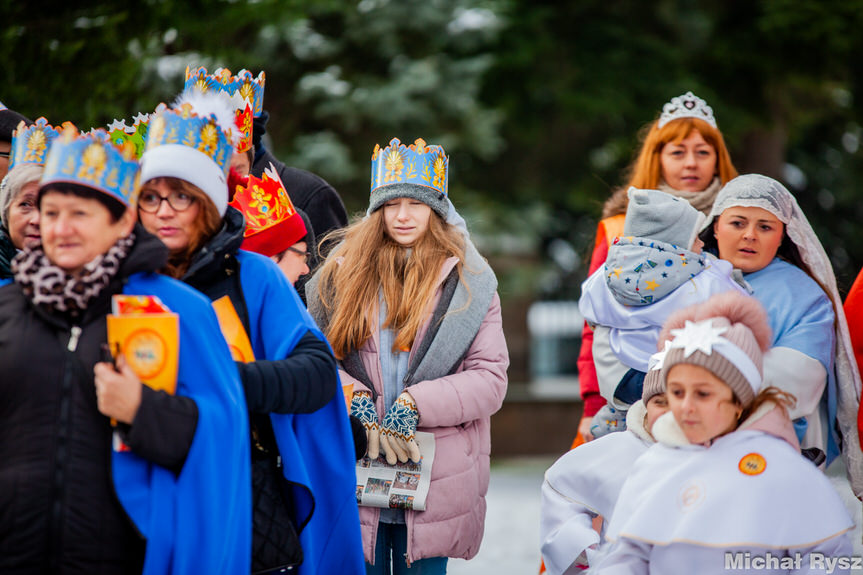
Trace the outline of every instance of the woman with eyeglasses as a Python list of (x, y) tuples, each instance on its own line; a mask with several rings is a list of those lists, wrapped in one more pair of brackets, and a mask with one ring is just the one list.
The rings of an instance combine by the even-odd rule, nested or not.
[(11, 160), (8, 173), (0, 180), (0, 279), (12, 278), (11, 263), (16, 254), (28, 247), (34, 247), (41, 244), (37, 199), (40, 179), (43, 173), (45, 160), (51, 143), (58, 133), (44, 118), (39, 118), (36, 123), (21, 121), (12, 135), (12, 145)]
[(307, 215), (294, 206), (274, 166), (265, 170), (261, 180), (253, 175), (230, 179), (229, 186), (233, 187), (232, 201), (228, 204), (243, 213), (246, 224), (242, 249), (261, 254), (268, 257), (277, 264), (292, 285), (296, 284), (300, 277), (309, 273), (313, 256), (310, 250), (315, 244), (315, 237)]
[[(227, 296), (246, 335), (254, 358), (235, 353), (250, 417), (253, 509), (252, 573), (266, 573), (299, 567), (299, 573), (361, 573), (363, 569), (355, 490), (354, 449), (342, 392), (339, 387), (335, 361), (326, 340), (277, 266), (267, 257), (243, 249), (245, 225), (243, 214), (230, 205), (227, 177), (232, 151), (233, 112), (221, 95), (186, 92), (172, 110), (163, 110), (151, 120), (143, 156), (138, 213), (142, 225), (164, 242), (171, 254), (163, 272), (200, 290), (213, 301)], [(326, 545), (331, 540), (340, 540), (340, 553), (325, 553)]]
[[(310, 264), (312, 257), (312, 252), (309, 251), (311, 245), (313, 247), (314, 235), (311, 241), (304, 239), (312, 233), (310, 229), (303, 239), (288, 247), (283, 251), (271, 257), (292, 284), (296, 284), (300, 277), (306, 275), (310, 272)], [(304, 214), (297, 210), (298, 215), (304, 220), (308, 219)]]

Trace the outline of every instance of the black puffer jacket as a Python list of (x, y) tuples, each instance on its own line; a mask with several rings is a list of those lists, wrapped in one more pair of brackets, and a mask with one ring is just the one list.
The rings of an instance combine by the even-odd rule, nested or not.
[(318, 241), (330, 231), (347, 225), (348, 218), (346, 209), (339, 195), (331, 185), (319, 176), (304, 170), (287, 166), (274, 157), (268, 150), (259, 149), (251, 170), (252, 174), (260, 178), (271, 162), (276, 169), (295, 207), (305, 212), (311, 223)]
[[(302, 554), (297, 536), (303, 520), (294, 517), (293, 503), (278, 465), (278, 449), (269, 413), (310, 413), (326, 405), (334, 396), (338, 383), (336, 362), (326, 343), (308, 331), (299, 341), (289, 356), (280, 360), (261, 360), (237, 364), (245, 393), (251, 423), (253, 512), (253, 572), (301, 561)], [(253, 332), (241, 281), (240, 264), (237, 253), (243, 240), (244, 222), (242, 213), (228, 206), (221, 230), (195, 254), (182, 280), (214, 300), (228, 295), (248, 334)], [(291, 466), (290, 460), (283, 465)]]
[[(300, 340), (289, 357), (276, 361), (259, 360), (251, 363), (238, 363), (249, 410), (252, 414), (285, 413), (310, 413), (326, 405), (335, 393), (337, 385), (337, 369), (335, 361), (327, 345), (311, 333), (307, 333)], [(202, 248), (195, 254), (188, 270), (181, 279), (214, 300), (228, 294), (247, 332), (251, 333), (247, 308), (240, 278), (240, 264), (236, 256), (243, 239), (244, 223), (242, 213), (229, 206), (223, 221), (222, 229)]]
[[(112, 431), (108, 418), (97, 411), (92, 368), (101, 359), (100, 346), (107, 341), (105, 316), (110, 310), (110, 296), (121, 291), (124, 280), (132, 273), (159, 269), (167, 256), (164, 245), (138, 226), (136, 242), (108, 289), (92, 300), (82, 317), (74, 323), (67, 317), (34, 307), (14, 282), (0, 288), (0, 484), (0, 573), (105, 574), (141, 573), (145, 544), (117, 499), (112, 483), (110, 458)], [(139, 454), (176, 471), (182, 467), (197, 425), (197, 408), (193, 399), (153, 391), (145, 386), (135, 425), (128, 430), (127, 443)], [(154, 428), (162, 432), (157, 438), (149, 434)]]
[(11, 265), (11, 261), (17, 253), (17, 251), (12, 242), (5, 227), (0, 226), (0, 280), (12, 278)]

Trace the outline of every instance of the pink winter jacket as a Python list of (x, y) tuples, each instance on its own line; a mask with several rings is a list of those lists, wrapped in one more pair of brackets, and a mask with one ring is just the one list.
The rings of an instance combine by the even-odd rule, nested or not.
[[(469, 559), (477, 555), (483, 535), (490, 462), (490, 416), (501, 407), (506, 391), (509, 359), (503, 331), (499, 296), (495, 293), (488, 311), (466, 356), (453, 374), (437, 379), (419, 382), (407, 388), (417, 405), (419, 416), (417, 430), (435, 434), (435, 457), (425, 512), (405, 510), (407, 530), (407, 563), (430, 557), (449, 557)], [(375, 330), (359, 352), (362, 363), (377, 392), (376, 404), (379, 420), (385, 414), (382, 379), (379, 355), (379, 332)], [(359, 507), (366, 561), (373, 562), (380, 509), (369, 507)], [(459, 260), (452, 256), (444, 264), (438, 278), (438, 290), (429, 307), (429, 317), (439, 301), (441, 285)], [(368, 388), (341, 369), (342, 384), (354, 384), (354, 392)], [(427, 320), (418, 333), (412, 349), (417, 349), (429, 326)]]

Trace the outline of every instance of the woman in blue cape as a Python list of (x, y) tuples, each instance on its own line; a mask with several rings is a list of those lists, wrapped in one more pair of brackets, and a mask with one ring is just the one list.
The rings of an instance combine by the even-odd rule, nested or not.
[(825, 459), (828, 465), (841, 451), (854, 493), (859, 497), (863, 492), (863, 463), (856, 423), (860, 392), (860, 377), (855, 364), (847, 324), (830, 262), (822, 246), (792, 194), (777, 181), (762, 175), (750, 174), (734, 178), (719, 192), (709, 218), (710, 225), (700, 234), (706, 249), (712, 249), (742, 272), (754, 295), (766, 309), (773, 336), (772, 348), (765, 355), (764, 380), (796, 396), (796, 404), (790, 411), (802, 447), (817, 464)]
[[(13, 259), (14, 282), (0, 288), (0, 517), (0, 573), (117, 573), (126, 574), (235, 573), (249, 562), (250, 503), (248, 445), (243, 436), (247, 423), (240, 384), (224, 341), (218, 335), (216, 317), (205, 298), (181, 283), (156, 274), (168, 256), (163, 244), (135, 223), (138, 165), (112, 147), (104, 133), (81, 136), (70, 126), (52, 144), (38, 194), (43, 235), (41, 245), (25, 249)], [(167, 349), (178, 356), (178, 373), (174, 395), (144, 386), (120, 354), (116, 366), (106, 361), (107, 321), (114, 295), (155, 296), (179, 317), (179, 349)]]
[(265, 573), (296, 567), (300, 573), (361, 573), (363, 569), (358, 512), (355, 497), (355, 457), (350, 425), (335, 362), (328, 345), (278, 266), (267, 257), (241, 250), (245, 226), (242, 214), (228, 204), (227, 174), (232, 151), (233, 112), (218, 94), (186, 92), (172, 109), (163, 110), (151, 120), (142, 165), (142, 189), (137, 209), (143, 226), (162, 240), (171, 252), (164, 272), (200, 290), (213, 301), (227, 296), (236, 319), (249, 339), (245, 350), (238, 340), (229, 341), (235, 354), (250, 418), (250, 431), (244, 433), (252, 448), (252, 560), (244, 572)]

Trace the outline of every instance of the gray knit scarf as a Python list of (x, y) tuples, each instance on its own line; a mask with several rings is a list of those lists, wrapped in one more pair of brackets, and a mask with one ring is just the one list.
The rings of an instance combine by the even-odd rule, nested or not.
[(672, 188), (662, 179), (657, 188), (662, 191), (676, 197), (682, 198), (689, 202), (692, 206), (706, 215), (710, 213), (714, 201), (722, 185), (718, 177), (715, 177), (705, 190), (698, 192), (691, 192)]
[(438, 378), (451, 374), (464, 358), (473, 342), (488, 311), (497, 287), (497, 280), (491, 268), (478, 252), (472, 242), (466, 238), (464, 265), (462, 267), (462, 281), (456, 282), (451, 300), (446, 309), (436, 310), (432, 317), (428, 330), (416, 351), (406, 379), (406, 387), (419, 382)]
[(12, 270), (15, 280), (21, 287), (24, 294), (33, 304), (50, 312), (58, 311), (68, 313), (73, 317), (79, 316), (87, 307), (88, 303), (102, 291), (116, 275), (122, 263), (135, 241), (135, 233), (120, 239), (105, 253), (98, 256), (86, 264), (79, 274), (70, 274), (50, 261), (41, 246), (25, 250), (16, 255), (12, 262)]

